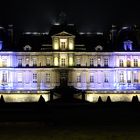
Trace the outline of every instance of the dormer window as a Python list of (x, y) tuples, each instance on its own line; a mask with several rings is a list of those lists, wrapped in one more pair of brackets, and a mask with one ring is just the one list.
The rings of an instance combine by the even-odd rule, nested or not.
[(60, 39), (60, 48), (63, 50), (67, 49), (67, 39)]
[(25, 45), (24, 47), (24, 51), (29, 51), (33, 48), (29, 45)]
[(0, 50), (2, 50), (3, 45), (3, 41), (0, 41)]
[(133, 42), (129, 40), (123, 42), (124, 44), (124, 50), (128, 51), (132, 51), (132, 46), (133, 48), (132, 44)]
[(52, 36), (53, 49), (56, 50), (63, 50), (61, 51), (66, 50), (74, 50), (74, 40), (75, 36), (64, 31), (62, 32), (61, 32)]
[(104, 48), (100, 45), (99, 45), (95, 47), (95, 50), (98, 51), (102, 51), (103, 49)]

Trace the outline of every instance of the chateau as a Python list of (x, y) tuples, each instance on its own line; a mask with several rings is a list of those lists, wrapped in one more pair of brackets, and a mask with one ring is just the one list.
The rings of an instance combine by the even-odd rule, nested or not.
[[(38, 101), (41, 94), (46, 101), (50, 100), (50, 91), (53, 89), (62, 85), (73, 87), (80, 90), (85, 91), (85, 99), (92, 102), (96, 102), (100, 96), (104, 102), (109, 95), (112, 101), (131, 101), (133, 96), (137, 95), (139, 99), (140, 97), (140, 29), (136, 26), (132, 26), (118, 27), (114, 25), (105, 33), (99, 32), (92, 33), (88, 32), (87, 33), (79, 32), (74, 24), (60, 24), (56, 23), (50, 28), (49, 32), (40, 33), (38, 32), (30, 32), (16, 33), (12, 25), (10, 25), (6, 28), (0, 26), (0, 95), (3, 95), (6, 102), (23, 102)], [(81, 98), (80, 94), (77, 98)]]

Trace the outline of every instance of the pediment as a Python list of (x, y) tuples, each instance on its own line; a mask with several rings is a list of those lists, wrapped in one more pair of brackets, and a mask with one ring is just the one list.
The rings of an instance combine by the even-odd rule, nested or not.
[(75, 36), (67, 32), (63, 31), (59, 33), (52, 36)]

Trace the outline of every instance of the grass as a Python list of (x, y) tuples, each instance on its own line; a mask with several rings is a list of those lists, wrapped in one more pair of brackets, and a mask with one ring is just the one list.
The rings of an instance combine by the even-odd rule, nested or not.
[(21, 123), (23, 124), (7, 124), (0, 128), (0, 139), (5, 140), (49, 140), (73, 140), (139, 140), (140, 138), (140, 132), (137, 128), (131, 127), (122, 126), (122, 127), (117, 126), (113, 128), (111, 127), (113, 126), (97, 126), (93, 127), (81, 126), (73, 126), (50, 126), (42, 124), (27, 124)]
[(139, 122), (140, 114), (140, 104), (138, 103), (135, 104), (131, 103), (107, 103), (93, 104), (87, 103), (83, 104), (79, 103), (60, 103), (45, 103), (41, 104), (35, 103), (26, 103), (22, 104), (18, 103), (12, 104), (0, 104), (0, 140), (60, 140), (118, 140), (140, 140), (140, 120)]

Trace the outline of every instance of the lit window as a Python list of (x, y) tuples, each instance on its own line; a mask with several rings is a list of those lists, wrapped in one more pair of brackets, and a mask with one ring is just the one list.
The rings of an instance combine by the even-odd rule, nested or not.
[(22, 67), (22, 59), (18, 59), (18, 67)]
[(104, 76), (104, 82), (107, 83), (109, 82), (107, 73), (105, 73)]
[(3, 67), (7, 67), (7, 59), (2, 59), (2, 65)]
[(138, 59), (134, 59), (134, 67), (138, 67)]
[(17, 76), (17, 81), (18, 83), (22, 83), (22, 73), (18, 73)]
[(101, 59), (99, 57), (97, 60), (97, 66), (100, 67), (101, 65)]
[(50, 58), (47, 58), (46, 61), (46, 65), (49, 66), (50, 66)]
[(82, 65), (81, 64), (80, 58), (77, 58), (76, 61), (76, 65), (78, 66)]
[(29, 58), (27, 56), (26, 61), (26, 67), (29, 67)]
[(37, 65), (37, 59), (35, 58), (33, 58), (33, 67), (36, 67)]
[(37, 83), (37, 74), (35, 72), (33, 75), (33, 83)]
[(5, 72), (3, 72), (2, 77), (2, 82), (6, 83), (7, 81), (7, 73)]
[(134, 83), (138, 83), (138, 75), (136, 71), (135, 70), (133, 75), (134, 77)]
[(119, 62), (120, 67), (121, 67), (125, 66), (123, 65), (123, 61), (122, 58)]
[(78, 83), (81, 82), (81, 75), (78, 75), (77, 77), (77, 81)]
[(66, 43), (65, 42), (61, 42), (61, 49), (65, 49), (66, 47)]
[(108, 67), (108, 59), (106, 57), (104, 60), (104, 66), (107, 67)]
[(61, 66), (65, 66), (65, 58), (61, 58)]
[(120, 83), (124, 83), (124, 75), (122, 71), (120, 74)]
[(46, 82), (49, 83), (50, 81), (50, 73), (47, 73), (46, 76)]
[(90, 66), (94, 66), (94, 58), (90, 58)]
[(130, 59), (127, 59), (127, 67), (131, 67), (131, 63)]
[(60, 46), (62, 50), (65, 50), (67, 47), (67, 39), (60, 39)]
[(94, 81), (94, 76), (92, 75), (90, 75), (90, 83), (93, 83)]
[(126, 50), (131, 51), (132, 51), (132, 44), (133, 42), (129, 40), (123, 42), (124, 44), (124, 50), (128, 51)]
[(127, 74), (127, 83), (131, 83), (131, 71), (128, 71)]

